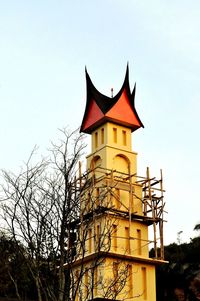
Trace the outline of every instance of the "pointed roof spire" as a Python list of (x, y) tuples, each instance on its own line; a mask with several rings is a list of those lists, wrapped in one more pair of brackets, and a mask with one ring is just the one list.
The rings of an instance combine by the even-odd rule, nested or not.
[(80, 131), (86, 133), (90, 133), (96, 128), (102, 124), (108, 121), (123, 125), (129, 127), (133, 131), (134, 131), (143, 126), (136, 111), (134, 104), (135, 97), (136, 85), (135, 85), (132, 93), (131, 94), (129, 83), (129, 69), (127, 64), (126, 72), (124, 82), (119, 92), (113, 97), (109, 97), (104, 95), (97, 90), (93, 84), (88, 73), (85, 67), (86, 76), (87, 96), (86, 106)]

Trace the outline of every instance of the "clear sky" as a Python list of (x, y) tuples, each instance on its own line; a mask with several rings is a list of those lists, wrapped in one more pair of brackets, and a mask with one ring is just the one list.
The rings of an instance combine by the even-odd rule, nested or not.
[(160, 168), (163, 169), (166, 193), (166, 209), (169, 213), (165, 218), (169, 221), (165, 226), (165, 243), (176, 241), (178, 231), (183, 231), (181, 238), (184, 241), (195, 235), (193, 228), (196, 223), (200, 222), (200, 198), (198, 189), (200, 168), (200, 56), (200, 1), (160, 0), (76, 0), (36, 0), (32, 1), (16, 0), (0, 1), (0, 137), (1, 141), (0, 168), (15, 170), (27, 159), (34, 145), (39, 145), (42, 153), (49, 145), (50, 140), (55, 140), (58, 134), (57, 129), (68, 125), (72, 130), (80, 125), (84, 111), (86, 98), (84, 69), (86, 65), (93, 82), (99, 91), (110, 96), (110, 88), (114, 87), (114, 95), (121, 88), (124, 78), (127, 60), (129, 64), (131, 89), (137, 82), (136, 107), (145, 128), (133, 133), (133, 147), (138, 153), (139, 174), (144, 175), (146, 166), (150, 166), (152, 176), (159, 173)]

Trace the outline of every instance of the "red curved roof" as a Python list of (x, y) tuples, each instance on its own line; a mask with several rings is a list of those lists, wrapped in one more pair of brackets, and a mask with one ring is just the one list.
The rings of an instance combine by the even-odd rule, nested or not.
[(87, 133), (91, 133), (94, 129), (108, 121), (109, 121), (129, 127), (133, 131), (134, 131), (141, 127), (144, 127), (136, 111), (134, 103), (135, 97), (136, 85), (135, 85), (132, 93), (130, 92), (129, 79), (129, 71), (127, 66), (126, 74), (124, 82), (121, 89), (115, 96), (111, 98), (104, 95), (99, 92), (94, 86), (86, 70), (87, 96), (86, 106), (80, 131)]

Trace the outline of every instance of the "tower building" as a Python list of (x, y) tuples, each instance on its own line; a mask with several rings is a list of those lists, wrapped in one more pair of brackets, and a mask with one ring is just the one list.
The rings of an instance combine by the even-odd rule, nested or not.
[[(81, 184), (80, 203), (80, 224), (78, 231), (79, 242), (76, 248), (76, 254), (72, 267), (76, 300), (141, 300), (156, 301), (155, 270), (156, 265), (164, 262), (163, 241), (163, 215), (164, 209), (162, 172), (159, 180), (150, 176), (148, 167), (145, 177), (137, 175), (137, 153), (132, 150), (132, 136), (134, 132), (143, 126), (135, 108), (135, 99), (136, 85), (131, 93), (129, 83), (129, 71), (127, 66), (125, 78), (121, 90), (113, 97), (106, 97), (95, 88), (86, 70), (87, 96), (86, 107), (80, 131), (91, 135), (91, 152), (87, 157), (87, 170)], [(154, 249), (153, 255), (150, 259), (149, 252), (150, 247)]]

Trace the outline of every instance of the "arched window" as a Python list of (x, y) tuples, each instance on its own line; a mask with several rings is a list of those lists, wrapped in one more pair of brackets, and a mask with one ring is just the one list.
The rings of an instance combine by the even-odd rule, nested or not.
[(129, 166), (130, 162), (128, 158), (126, 156), (119, 154), (114, 157), (113, 168), (114, 169), (120, 172), (124, 173), (129, 174)]
[(94, 156), (92, 160), (91, 161), (91, 169), (95, 169), (95, 168), (100, 166), (101, 165), (101, 161), (102, 161), (100, 156)]
[(100, 170), (102, 160), (100, 156), (95, 156), (92, 160), (90, 166), (91, 171), (95, 173), (95, 176), (98, 177), (101, 175)]

